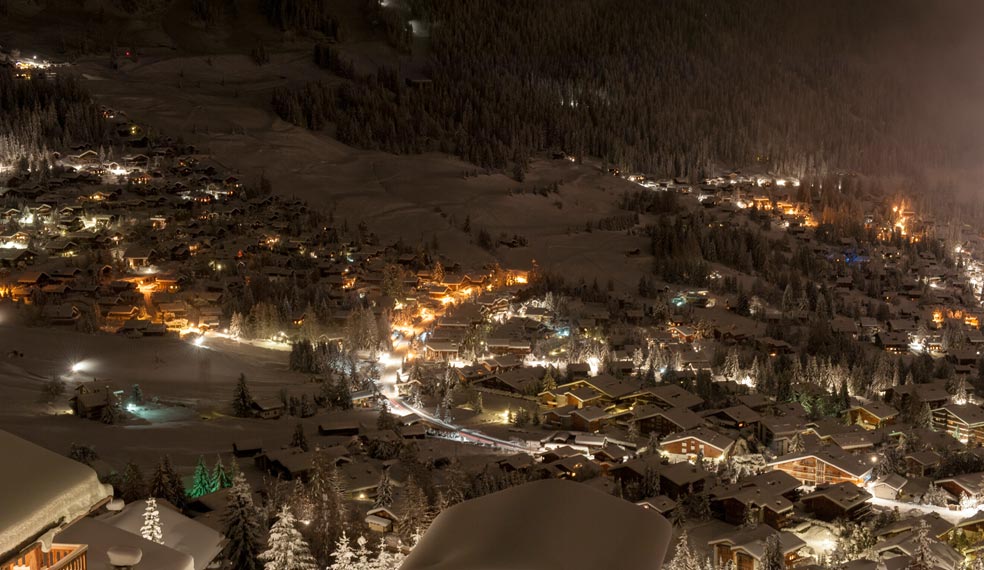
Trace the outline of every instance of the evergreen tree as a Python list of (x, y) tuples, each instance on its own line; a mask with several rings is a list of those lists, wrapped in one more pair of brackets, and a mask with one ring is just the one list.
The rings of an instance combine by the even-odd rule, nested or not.
[(393, 490), (392, 483), (389, 477), (388, 469), (384, 468), (380, 476), (380, 480), (377, 487), (377, 492), (374, 503), (374, 508), (387, 507), (391, 507), (393, 503)]
[(165, 455), (161, 459), (155, 471), (151, 481), (150, 495), (156, 498), (163, 499), (169, 502), (173, 505), (179, 508), (183, 508), (185, 501), (185, 492), (180, 478), (172, 466), (169, 456)]
[(327, 565), (339, 537), (344, 529), (345, 512), (342, 483), (334, 462), (325, 453), (319, 452), (314, 456), (308, 489), (312, 511), (311, 523), (309, 527), (312, 538), (312, 550), (320, 565)]
[(310, 451), (304, 430), (303, 425), (299, 421), (295, 426), (290, 445), (291, 448), (297, 449), (305, 452)]
[(195, 470), (192, 487), (187, 493), (191, 498), (198, 498), (211, 492), (215, 487), (215, 482), (203, 456), (200, 456)]
[(224, 534), (228, 541), (224, 553), (225, 560), (229, 562), (229, 566), (238, 570), (257, 570), (261, 567), (258, 558), (260, 549), (261, 531), (258, 513), (253, 503), (251, 490), (243, 475), (239, 473), (234, 476), (233, 484), (227, 498), (227, 507), (223, 518), (224, 528)]
[(223, 464), (221, 456), (217, 455), (215, 464), (213, 468), (211, 479), (213, 484), (212, 491), (216, 491), (222, 489), (230, 487), (232, 485), (232, 481)]
[(120, 492), (121, 490), (121, 498), (128, 503), (140, 500), (147, 496), (147, 487), (141, 470), (134, 462), (128, 462), (124, 468), (121, 477)]
[(936, 567), (935, 560), (931, 549), (932, 543), (929, 534), (929, 528), (925, 519), (921, 519), (916, 532), (916, 546), (911, 556), (911, 559), (905, 570), (931, 570)]
[(102, 409), (100, 419), (102, 423), (109, 425), (114, 425), (120, 422), (123, 417), (123, 412), (116, 397), (111, 391), (107, 390), (106, 393), (106, 402)]
[(277, 520), (269, 532), (268, 549), (259, 555), (259, 559), (264, 562), (264, 570), (314, 570), (318, 567), (305, 540), (296, 527), (296, 521), (288, 506), (283, 506), (277, 516)]
[(761, 570), (785, 570), (786, 566), (781, 544), (778, 533), (770, 535), (765, 542), (765, 548), (761, 564)]
[(351, 547), (350, 542), (344, 530), (339, 536), (335, 544), (335, 548), (332, 554), (333, 563), (328, 568), (328, 570), (352, 570), (355, 568), (356, 556)]
[(403, 489), (404, 497), (404, 516), (399, 522), (397, 530), (401, 537), (408, 539), (418, 532), (422, 533), (425, 529), (423, 527), (428, 507), (427, 498), (412, 474), (407, 479)]
[(163, 529), (157, 504), (155, 499), (152, 497), (146, 500), (146, 507), (143, 516), (143, 524), (140, 530), (140, 534), (145, 539), (160, 544), (164, 544), (162, 528)]
[(683, 530), (680, 535), (673, 556), (665, 567), (668, 570), (702, 570), (701, 564), (696, 552), (690, 543), (687, 531)]
[(240, 374), (237, 384), (234, 391), (234, 395), (232, 404), (235, 417), (252, 417), (252, 398), (244, 374)]

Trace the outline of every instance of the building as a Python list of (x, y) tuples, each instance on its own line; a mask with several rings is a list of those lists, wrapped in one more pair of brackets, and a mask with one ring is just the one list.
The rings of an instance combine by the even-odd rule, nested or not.
[(870, 493), (851, 483), (846, 482), (834, 484), (818, 486), (814, 491), (801, 497), (801, 501), (809, 512), (813, 513), (816, 518), (827, 521), (832, 521), (838, 519), (845, 519), (857, 521), (866, 517), (870, 511), (870, 506), (867, 501), (872, 497)]
[(948, 404), (932, 410), (933, 420), (933, 426), (935, 430), (946, 433), (966, 444), (976, 446), (984, 443), (984, 409), (974, 404)]
[(740, 570), (760, 570), (765, 553), (767, 538), (777, 534), (783, 554), (786, 568), (793, 568), (799, 561), (798, 551), (807, 544), (793, 534), (785, 531), (778, 531), (767, 525), (759, 525), (754, 527), (748, 527), (728, 532), (726, 536), (711, 539), (707, 544), (713, 549), (715, 565), (722, 567), (730, 562), (733, 568)]
[(705, 427), (696, 427), (698, 428), (672, 434), (664, 439), (660, 444), (660, 449), (667, 453), (691, 456), (696, 456), (699, 452), (705, 459), (721, 459), (729, 453), (735, 443), (735, 439)]
[(112, 498), (112, 486), (101, 484), (95, 471), (90, 467), (43, 448), (6, 432), (0, 431), (0, 452), (8, 461), (15, 462), (16, 468), (4, 469), (3, 483), (0, 487), (0, 557), (0, 568), (25, 567), (34, 570), (44, 570), (55, 568), (71, 570), (88, 568), (87, 555), (88, 545), (63, 541), (57, 533), (104, 505)]
[(877, 401), (873, 401), (865, 404), (860, 404), (847, 410), (848, 418), (852, 425), (859, 425), (867, 429), (876, 429), (884, 426), (893, 424), (898, 417), (899, 413), (896, 409), (885, 403)]
[(825, 451), (792, 453), (778, 458), (767, 465), (773, 469), (784, 471), (799, 480), (803, 485), (818, 485), (826, 483), (834, 483), (848, 482), (858, 486), (862, 485), (870, 478), (872, 467), (859, 459), (855, 456), (844, 453), (837, 453)]

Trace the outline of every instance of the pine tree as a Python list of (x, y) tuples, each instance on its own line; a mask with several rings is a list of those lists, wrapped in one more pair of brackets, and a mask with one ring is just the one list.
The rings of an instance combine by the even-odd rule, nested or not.
[(102, 409), (100, 419), (102, 423), (109, 425), (114, 425), (120, 422), (123, 417), (123, 412), (115, 396), (111, 391), (107, 390), (106, 402)]
[(213, 468), (211, 479), (213, 484), (212, 491), (216, 491), (222, 489), (230, 487), (232, 484), (229, 474), (224, 467), (222, 459), (220, 455), (217, 455), (215, 464)]
[(312, 511), (312, 519), (309, 527), (312, 538), (312, 549), (315, 557), (321, 565), (327, 565), (339, 536), (342, 532), (345, 519), (345, 512), (342, 483), (335, 464), (325, 453), (317, 452), (313, 460), (310, 480), (308, 486)]
[(388, 470), (384, 468), (380, 476), (380, 480), (377, 486), (377, 492), (374, 503), (374, 508), (378, 508), (383, 507), (387, 508), (392, 506), (393, 502), (393, 489)]
[(740, 360), (736, 349), (733, 346), (728, 352), (723, 367), (722, 372), (726, 379), (734, 381), (738, 378), (740, 371)]
[(690, 543), (687, 531), (684, 529), (681, 533), (676, 546), (672, 559), (665, 565), (666, 570), (701, 570), (701, 566), (700, 561), (694, 549)]
[(290, 448), (298, 449), (305, 452), (309, 451), (309, 447), (302, 423), (298, 422), (295, 427), (290, 444)]
[(427, 497), (416, 481), (412, 473), (407, 479), (403, 489), (405, 506), (404, 510), (404, 514), (398, 525), (398, 532), (405, 540), (411, 537), (416, 533), (425, 531), (423, 527), (428, 507)]
[(198, 498), (211, 492), (215, 487), (215, 481), (214, 481), (203, 456), (200, 456), (194, 473), (193, 484), (191, 489), (186, 493), (193, 498)]
[(244, 374), (240, 374), (234, 393), (232, 406), (235, 417), (252, 417), (252, 398)]
[[(398, 570), (402, 565), (405, 558), (404, 554), (399, 550), (392, 552), (388, 550), (385, 540), (383, 539), (380, 543), (377, 555), (371, 570)], [(973, 569), (976, 570), (984, 570), (984, 569)]]
[(147, 487), (141, 470), (134, 462), (128, 462), (124, 468), (121, 476), (120, 487), (121, 498), (128, 503), (140, 500), (147, 496)]
[(253, 503), (251, 490), (242, 473), (237, 473), (234, 478), (233, 483), (227, 499), (227, 507), (223, 518), (224, 528), (224, 533), (228, 541), (224, 554), (225, 560), (229, 562), (230, 567), (239, 570), (257, 570), (261, 567), (258, 559), (261, 531), (258, 513)]
[(150, 495), (157, 498), (166, 500), (178, 508), (183, 508), (185, 501), (185, 492), (180, 478), (172, 466), (169, 456), (165, 455), (161, 459), (155, 471), (151, 481)]
[(335, 544), (335, 548), (332, 554), (333, 563), (328, 568), (328, 570), (353, 570), (356, 558), (355, 552), (351, 548), (349, 541), (344, 531), (339, 536)]
[(355, 562), (353, 566), (353, 570), (376, 570), (372, 568), (374, 561), (370, 559), (370, 552), (367, 546), (368, 541), (364, 536), (360, 535), (356, 540), (357, 548), (354, 553)]
[(296, 527), (296, 521), (288, 506), (283, 506), (277, 516), (277, 520), (269, 532), (268, 549), (259, 555), (259, 559), (264, 561), (264, 570), (316, 570), (317, 565), (306, 542)]
[(146, 507), (143, 516), (143, 524), (140, 530), (140, 534), (145, 539), (160, 544), (164, 544), (163, 537), (163, 528), (157, 504), (155, 499), (152, 497), (146, 500)]
[(921, 519), (919, 523), (916, 534), (916, 546), (911, 555), (911, 559), (905, 570), (931, 570), (936, 566), (931, 548), (932, 544), (929, 535), (929, 528), (925, 519)]
[(784, 556), (778, 533), (770, 535), (766, 540), (764, 552), (761, 565), (761, 570), (785, 570), (786, 566)]

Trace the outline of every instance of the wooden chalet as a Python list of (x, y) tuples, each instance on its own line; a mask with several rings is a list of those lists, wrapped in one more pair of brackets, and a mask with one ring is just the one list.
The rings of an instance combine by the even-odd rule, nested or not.
[(853, 425), (859, 425), (866, 429), (877, 429), (884, 426), (893, 424), (898, 417), (899, 411), (884, 402), (874, 401), (867, 403), (857, 405), (848, 409), (847, 414), (849, 422)]
[(807, 544), (791, 532), (778, 531), (767, 525), (760, 525), (727, 532), (727, 536), (712, 538), (708, 542), (714, 553), (714, 562), (719, 567), (723, 567), (730, 562), (731, 566), (738, 570), (762, 570), (767, 538), (777, 534), (786, 568), (794, 568), (800, 561), (799, 551)]
[(816, 518), (827, 521), (842, 519), (858, 521), (867, 517), (870, 512), (870, 506), (868, 502), (872, 495), (863, 489), (851, 483), (846, 482), (828, 485), (820, 485), (811, 493), (804, 495), (800, 499), (808, 511), (812, 513)]
[(863, 485), (870, 477), (872, 469), (871, 465), (863, 462), (857, 457), (843, 452), (835, 453), (825, 450), (821, 451), (792, 453), (778, 458), (768, 464), (771, 469), (784, 471), (800, 481), (805, 485), (818, 485), (826, 483), (834, 483), (848, 482), (858, 486)]
[(943, 432), (968, 445), (978, 446), (984, 443), (984, 409), (974, 404), (947, 404), (932, 411), (933, 428), (938, 431)]
[(661, 450), (668, 453), (690, 456), (696, 456), (699, 452), (704, 458), (714, 460), (721, 459), (729, 453), (736, 440), (706, 427), (701, 426), (690, 430), (674, 433), (663, 439), (659, 446)]

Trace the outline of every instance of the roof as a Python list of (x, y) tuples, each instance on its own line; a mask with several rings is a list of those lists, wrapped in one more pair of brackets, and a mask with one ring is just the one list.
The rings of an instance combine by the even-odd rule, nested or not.
[(899, 412), (893, 407), (883, 402), (877, 400), (857, 405), (853, 409), (858, 409), (866, 411), (879, 419), (889, 419), (898, 415)]
[(777, 458), (769, 463), (769, 467), (809, 457), (813, 457), (818, 460), (833, 466), (855, 477), (861, 478), (869, 472), (871, 468), (855, 456), (846, 454), (837, 454), (825, 451), (792, 453)]
[(844, 482), (837, 484), (817, 487), (814, 492), (802, 496), (800, 500), (807, 501), (821, 499), (825, 499), (846, 510), (850, 509), (865, 502), (873, 496), (863, 489), (851, 483)]
[[(218, 556), (225, 544), (225, 537), (215, 530), (182, 514), (165, 502), (158, 501), (158, 511), (162, 525), (164, 545), (192, 557), (195, 570), (203, 570)], [(143, 516), (146, 506), (144, 500), (127, 504), (121, 511), (100, 519), (115, 527), (140, 536), (140, 530), (144, 523)]]
[[(655, 511), (641, 508), (587, 485), (563, 480), (545, 480), (528, 483), (455, 505), (440, 514), (403, 564), (402, 570), (447, 570), (509, 568), (513, 569), (562, 568), (569, 570), (586, 570), (600, 568), (658, 569), (668, 549), (672, 532), (670, 524)], [(592, 546), (579, 549), (575, 557), (568, 549), (543, 547), (550, 544), (575, 544)]]
[(696, 427), (698, 428), (672, 434), (663, 439), (661, 443), (663, 445), (684, 440), (690, 438), (694, 438), (719, 450), (725, 451), (733, 445), (735, 441), (734, 439), (705, 427)]
[(979, 406), (972, 404), (947, 404), (938, 409), (945, 410), (958, 419), (968, 425), (984, 424), (984, 410)]
[(0, 541), (0, 559), (6, 559), (5, 554), (36, 540), (53, 525), (66, 524), (86, 515), (93, 509), (112, 496), (112, 486), (101, 484), (95, 471), (90, 467), (48, 450), (7, 432), (0, 430), (0, 457), (16, 458), (16, 467), (0, 470)]
[(765, 524), (751, 527), (736, 529), (729, 528), (726, 537), (709, 540), (707, 545), (726, 544), (733, 550), (741, 550), (747, 553), (757, 560), (761, 560), (764, 554), (766, 539), (777, 534), (784, 554), (792, 553), (807, 545), (804, 541), (789, 532), (778, 531)]
[(644, 389), (644, 391), (650, 394), (670, 407), (682, 407), (689, 408), (697, 406), (703, 403), (703, 399), (675, 384), (666, 384)]
[(666, 410), (663, 410), (654, 415), (662, 417), (684, 430), (696, 428), (704, 424), (703, 418), (688, 408), (677, 407)]
[[(88, 568), (92, 570), (110, 568), (107, 552), (109, 548), (117, 546), (127, 546), (139, 548), (143, 554), (138, 568), (142, 570), (196, 570), (193, 557), (168, 547), (142, 538), (139, 533), (135, 534), (99, 520), (91, 518), (84, 518), (58, 535), (57, 540), (63, 543), (89, 545), (86, 555)], [(167, 536), (169, 529), (164, 525), (164, 535)]]

